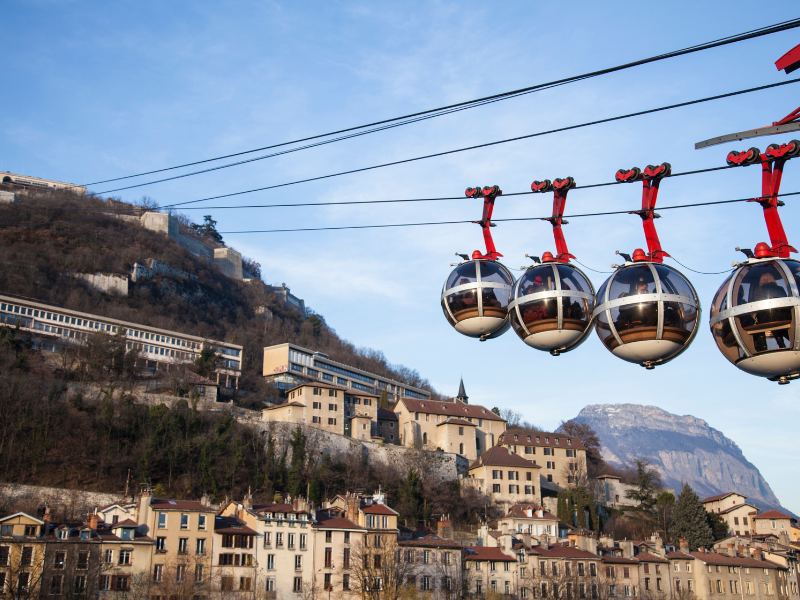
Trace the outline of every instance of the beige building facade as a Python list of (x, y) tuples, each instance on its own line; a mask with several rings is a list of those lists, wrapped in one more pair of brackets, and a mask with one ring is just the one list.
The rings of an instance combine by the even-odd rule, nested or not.
[[(395, 407), (402, 446), (432, 450), (440, 448), (444, 451), (458, 453), (470, 458), (479, 456), (492, 447), (505, 429), (505, 420), (483, 406), (469, 404), (456, 398), (448, 401), (423, 400), (403, 398)], [(471, 425), (460, 425), (455, 421), (447, 422), (451, 419), (465, 421)], [(462, 443), (464, 452), (458, 452)], [(460, 432), (452, 427), (463, 428)]]
[(495, 502), (509, 507), (519, 503), (529, 503), (541, 506), (540, 467), (512, 452), (507, 447), (495, 446), (483, 454), (470, 465), (467, 477), (462, 481), (463, 485), (474, 488), (479, 493), (486, 494)]
[(541, 466), (541, 485), (551, 489), (568, 488), (586, 479), (586, 449), (578, 438), (559, 433), (531, 431), (515, 427), (510, 427), (498, 438), (498, 445), (502, 445), (520, 456)]

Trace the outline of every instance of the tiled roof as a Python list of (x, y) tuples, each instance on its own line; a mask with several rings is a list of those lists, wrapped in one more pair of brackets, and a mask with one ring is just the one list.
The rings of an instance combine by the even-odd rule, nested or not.
[(680, 551), (675, 551), (666, 554), (666, 557), (670, 559), (692, 560), (696, 558), (690, 554), (685, 553)]
[(274, 410), (287, 407), (301, 407), (305, 408), (306, 405), (296, 401), (292, 401), (262, 409), (263, 410)]
[(747, 497), (735, 492), (728, 492), (726, 493), (717, 495), (706, 498), (700, 501), (702, 503), (706, 503), (721, 500), (735, 494), (745, 498)]
[(661, 558), (645, 552), (641, 552), (634, 557), (640, 562), (657, 563), (669, 563), (666, 559)]
[(778, 569), (779, 568), (786, 568), (769, 561), (755, 560), (757, 559), (746, 557), (734, 557), (722, 554), (711, 552), (691, 552), (691, 555), (697, 559), (708, 564), (726, 566), (735, 566)]
[(482, 406), (469, 404), (464, 403), (456, 399), (449, 401), (436, 401), (428, 399), (420, 400), (405, 397), (400, 400), (405, 406), (408, 411), (452, 416), (476, 418), (481, 419), (499, 421), (506, 421), (490, 410)]
[(335, 529), (360, 530), (364, 530), (366, 529), (348, 519), (341, 517), (329, 517), (321, 513), (317, 513), (317, 523), (316, 528)]
[(469, 469), (485, 466), (498, 466), (528, 468), (541, 468), (541, 466), (537, 465), (531, 461), (527, 460), (512, 452), (508, 448), (501, 446), (494, 446), (475, 460), (469, 467)]
[(735, 505), (727, 509), (721, 511), (717, 514), (726, 514), (735, 510), (745, 507), (749, 507), (755, 510), (751, 512), (757, 512), (758, 508), (751, 504), (746, 503), (742, 504)]
[[(585, 448), (579, 439), (562, 433), (556, 433), (533, 431), (517, 427), (509, 427), (498, 437), (498, 444), (534, 446), (579, 449), (585, 450)], [(516, 434), (517, 439), (513, 439)]]
[(257, 535), (257, 532), (243, 524), (239, 520), (232, 517), (228, 517), (216, 516), (214, 524), (214, 532), (220, 534), (251, 535)]
[(470, 426), (477, 427), (477, 425), (466, 420), (461, 418), (450, 417), (443, 422), (438, 424), (436, 426), (449, 425)]
[(125, 520), (115, 523), (109, 525), (109, 529), (123, 528), (138, 527), (138, 523), (131, 519), (125, 519)]
[(516, 558), (504, 554), (500, 548), (492, 547), (467, 546), (466, 549), (466, 560), (471, 561), (484, 561), (507, 562), (516, 562)]
[(637, 560), (620, 557), (612, 556), (602, 556), (602, 562), (610, 564), (626, 564), (633, 565), (637, 564)]
[(361, 511), (365, 514), (369, 514), (388, 515), (396, 516), (400, 513), (398, 513), (387, 506), (382, 504), (374, 504), (367, 506), (360, 506)]
[(391, 410), (382, 408), (378, 408), (377, 413), (377, 418), (380, 420), (392, 420), (397, 421), (398, 419), (397, 415)]
[(785, 519), (796, 520), (795, 518), (775, 510), (770, 510), (763, 513), (754, 516), (753, 519)]
[[(558, 518), (544, 509), (533, 504), (518, 503), (511, 506), (504, 518), (527, 519), (534, 519), (553, 520), (557, 522)], [(542, 510), (543, 514), (540, 518), (538, 515), (538, 510)], [(527, 509), (532, 511), (530, 518), (527, 514)]]
[(203, 505), (199, 501), (177, 500), (173, 500), (152, 498), (150, 504), (152, 508), (159, 510), (174, 510), (206, 512), (214, 512), (214, 509)]

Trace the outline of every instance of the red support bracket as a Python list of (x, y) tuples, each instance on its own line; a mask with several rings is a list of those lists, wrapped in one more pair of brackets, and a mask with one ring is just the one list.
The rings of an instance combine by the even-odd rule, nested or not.
[(467, 188), (465, 195), (471, 198), (477, 198), (482, 196), (484, 200), (482, 219), (479, 221), (473, 221), (481, 226), (485, 242), (487, 253), (482, 255), (477, 249), (472, 254), (472, 259), (481, 259), (496, 260), (504, 255), (497, 252), (491, 235), (490, 228), (496, 226), (491, 221), (495, 198), (503, 194), (498, 185), (472, 188)]
[(658, 214), (654, 212), (659, 188), (660, 181), (671, 174), (671, 166), (668, 162), (657, 166), (648, 165), (643, 171), (635, 167), (629, 170), (619, 169), (615, 176), (616, 182), (632, 182), (641, 180), (643, 184), (642, 209), (629, 214), (638, 214), (642, 219), (648, 250), (647, 254), (641, 249), (636, 249), (633, 254), (634, 262), (646, 261), (662, 263), (665, 256), (671, 256), (662, 249), (654, 223), (654, 218), (661, 218)]
[(778, 212), (778, 207), (784, 204), (776, 198), (779, 193), (783, 169), (786, 161), (800, 155), (800, 141), (792, 140), (787, 145), (770, 144), (762, 156), (758, 148), (752, 148), (744, 152), (733, 151), (727, 155), (727, 163), (731, 166), (747, 166), (758, 163), (762, 164), (762, 196), (748, 201), (758, 202), (762, 207), (766, 224), (770, 238), (771, 244), (759, 243), (755, 249), (755, 257), (760, 258), (774, 257), (789, 258), (791, 252), (798, 252), (789, 243)]
[(554, 191), (552, 217), (543, 219), (551, 223), (555, 240), (557, 254), (554, 258), (550, 252), (545, 252), (542, 256), (543, 262), (553, 262), (568, 263), (571, 258), (577, 258), (569, 253), (562, 229), (562, 224), (565, 225), (569, 222), (562, 219), (568, 191), (576, 187), (573, 177), (567, 177), (563, 179), (559, 178), (554, 180), (534, 181), (531, 185), (531, 190), (536, 193)]

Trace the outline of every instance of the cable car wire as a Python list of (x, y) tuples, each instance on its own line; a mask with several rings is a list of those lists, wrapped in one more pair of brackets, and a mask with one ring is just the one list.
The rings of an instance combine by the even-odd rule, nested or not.
[[(698, 104), (800, 82), (800, 77), (795, 79), (708, 97), (608, 118), (596, 120), (549, 130), (461, 148), (434, 153), (417, 157), (406, 159), (319, 176), (248, 190), (166, 205), (162, 208), (171, 208), (210, 200), (230, 197), (285, 187), (298, 184), (321, 180), (403, 164), (499, 145), (521, 140), (617, 121), (630, 118)], [(106, 193), (139, 187), (138, 185), (99, 193)]]
[(606, 271), (594, 269), (586, 265), (574, 258), (571, 260), (576, 263), (589, 270), (598, 273), (609, 274), (615, 272), (613, 271)]
[[(638, 66), (739, 42), (795, 28), (800, 26), (800, 18), (797, 18), (677, 50), (616, 66), (497, 94), (396, 117), (276, 144), (183, 164), (85, 184), (86, 186), (117, 181), (159, 173), (280, 147), (291, 145), (368, 128), (372, 130), (321, 142), (287, 151), (292, 152), (346, 139), (460, 111), (558, 86), (624, 70)], [(234, 166), (279, 155), (286, 152), (282, 152), (217, 167), (212, 170)], [(181, 177), (208, 172), (204, 170), (196, 173), (181, 175)], [(154, 181), (143, 185), (160, 182)], [(392, 123), (385, 127), (377, 127)]]
[(684, 268), (688, 270), (698, 274), (711, 275), (717, 275), (727, 273), (733, 270), (733, 266), (725, 270), (717, 272), (708, 272), (698, 271), (687, 266), (678, 260), (672, 255), (668, 255), (668, 258), (670, 258)]
[[(445, 201), (458, 200), (468, 200), (463, 195), (454, 197), (415, 198), (407, 199), (363, 200), (320, 202), (289, 203), (242, 205), (223, 205), (217, 206), (185, 207), (180, 210), (216, 210), (266, 208), (283, 208), (374, 204)], [(108, 212), (134, 212), (141, 207), (133, 205), (122, 207), (47, 206), (50, 209), (73, 210), (94, 210)], [(683, 172), (674, 172), (666, 177), (675, 177), (705, 173), (735, 168), (739, 165), (723, 165), (725, 166), (714, 167)], [(577, 186), (571, 190), (586, 189), (624, 184), (626, 182), (614, 181)], [(533, 195), (532, 191), (502, 193), (503, 197), (526, 195)], [(15, 203), (13, 207), (26, 206), (43, 206), (43, 203)], [(171, 208), (169, 205), (161, 208)]]

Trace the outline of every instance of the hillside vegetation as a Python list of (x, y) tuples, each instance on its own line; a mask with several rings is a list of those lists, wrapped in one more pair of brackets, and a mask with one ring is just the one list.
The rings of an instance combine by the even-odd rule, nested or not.
[[(244, 364), (240, 387), (262, 395), (266, 390), (261, 375), (262, 347), (289, 342), (324, 352), (333, 360), (433, 391), (428, 382), (415, 370), (391, 364), (380, 351), (359, 347), (341, 338), (318, 316), (305, 320), (294, 310), (290, 310), (263, 286), (227, 278), (203, 257), (195, 256), (166, 236), (146, 230), (137, 224), (115, 218), (113, 213), (141, 214), (146, 208), (90, 196), (72, 196), (62, 191), (21, 195), (19, 204), (0, 204), (0, 293), (16, 294), (71, 309), (244, 345)], [(71, 274), (102, 272), (128, 275), (134, 262), (143, 262), (151, 257), (196, 276), (194, 281), (169, 278), (159, 275), (149, 280), (130, 284), (128, 297), (111, 296), (91, 289)], [(275, 316), (269, 323), (254, 311), (260, 306), (266, 306)]]

